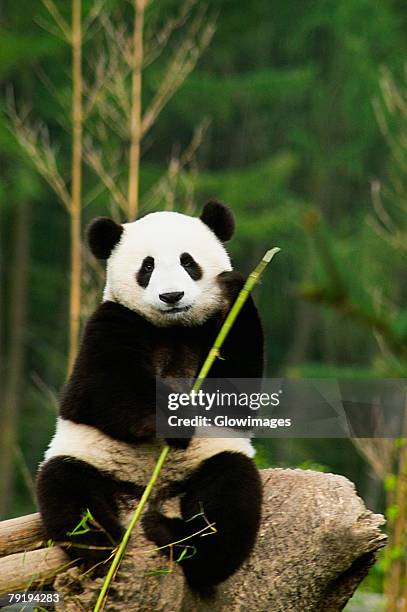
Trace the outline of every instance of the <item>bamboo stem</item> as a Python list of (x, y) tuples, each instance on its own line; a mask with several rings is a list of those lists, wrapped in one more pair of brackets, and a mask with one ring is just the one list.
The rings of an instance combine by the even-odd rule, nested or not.
[[(250, 274), (228, 314), (216, 338), (213, 346), (209, 352), (194, 384), (193, 390), (198, 391), (201, 387), (217, 356), (222, 345), (255, 284), (259, 281), (263, 272), (274, 256), (281, 250), (277, 247), (266, 252), (264, 256), (253, 272)], [(169, 445), (165, 445), (162, 450), (150, 479), (121, 542), (120, 546), (116, 552), (106, 577), (94, 608), (94, 612), (99, 612), (102, 608), (111, 583), (117, 571), (126, 548), (129, 539), (134, 528), (138, 521), (166, 459), (170, 449)]]
[(132, 89), (131, 100), (130, 133), (130, 145), (128, 179), (128, 211), (127, 209), (128, 220), (135, 220), (138, 211), (139, 189), (140, 154), (141, 144), (141, 124), (142, 102), (141, 98), (142, 92), (143, 39), (144, 17), (144, 13), (146, 4), (145, 0), (134, 0), (134, 18), (133, 41)]
[(193, 388), (194, 391), (198, 391), (207, 375), (215, 360), (219, 356), (219, 351), (235, 321), (240, 311), (247, 299), (254, 286), (260, 279), (265, 269), (277, 252), (281, 251), (277, 246), (267, 252), (255, 269), (248, 277), (236, 300), (228, 314), (202, 367)]
[(80, 327), (81, 283), (81, 242), (80, 238), (81, 226), (81, 194), (82, 172), (82, 142), (83, 120), (82, 95), (83, 88), (82, 73), (82, 53), (81, 0), (73, 0), (72, 5), (72, 81), (73, 85), (72, 98), (72, 123), (73, 127), (72, 142), (72, 181), (70, 214), (71, 248), (70, 295), (70, 311), (69, 350), (68, 369), (70, 372), (78, 350)]
[(148, 499), (158, 477), (170, 449), (167, 444), (163, 449), (153, 471), (152, 475), (128, 526), (110, 567), (94, 608), (94, 612), (98, 612), (101, 610), (111, 582), (113, 579), (117, 571), (133, 530), (140, 517), (144, 506)]

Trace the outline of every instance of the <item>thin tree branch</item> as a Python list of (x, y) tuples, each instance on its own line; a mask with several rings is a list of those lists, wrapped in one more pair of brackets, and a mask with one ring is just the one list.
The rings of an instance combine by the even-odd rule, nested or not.
[[(179, 157), (173, 155), (170, 160), (167, 171), (152, 187), (143, 198), (143, 207), (154, 208), (161, 204), (162, 198), (166, 203), (166, 208), (171, 211), (174, 207), (175, 194), (178, 180), (182, 178), (184, 169), (193, 162), (197, 151), (202, 143), (205, 133), (210, 122), (206, 118), (194, 131), (193, 136), (189, 144)], [(188, 196), (191, 197), (191, 192)]]
[(127, 209), (127, 201), (126, 197), (120, 189), (115, 179), (115, 175), (105, 169), (101, 154), (96, 151), (95, 148), (89, 145), (85, 145), (85, 159), (99, 177), (115, 202), (124, 213)]
[(83, 21), (82, 28), (83, 35), (86, 36), (88, 33), (90, 28), (96, 20), (97, 21), (102, 12), (105, 8), (105, 4), (106, 0), (94, 0), (93, 4), (90, 9), (87, 15)]
[(171, 60), (165, 74), (149, 107), (142, 117), (141, 130), (143, 136), (150, 130), (158, 115), (194, 68), (199, 58), (212, 39), (215, 29), (215, 22), (211, 21), (203, 25), (204, 17), (204, 13), (202, 13), (194, 19), (185, 38), (180, 45)]
[(157, 33), (154, 28), (146, 31), (145, 50), (143, 64), (144, 68), (146, 68), (159, 58), (166, 47), (173, 33), (184, 26), (189, 18), (193, 7), (197, 5), (198, 0), (186, 0), (181, 6), (179, 13), (176, 17), (168, 19), (161, 29)]
[(52, 0), (41, 0), (43, 5), (45, 6), (49, 13), (53, 18), (60, 31), (64, 37), (67, 42), (71, 42), (72, 36), (72, 30), (68, 23), (62, 15), (57, 6)]
[(27, 155), (39, 173), (44, 179), (56, 194), (69, 213), (71, 206), (71, 197), (68, 191), (65, 183), (57, 167), (56, 154), (50, 143), (50, 139), (47, 127), (41, 123), (34, 126), (29, 125), (27, 119), (27, 113), (18, 114), (14, 104), (9, 102), (7, 111), (11, 124), (11, 131), (22, 149)]

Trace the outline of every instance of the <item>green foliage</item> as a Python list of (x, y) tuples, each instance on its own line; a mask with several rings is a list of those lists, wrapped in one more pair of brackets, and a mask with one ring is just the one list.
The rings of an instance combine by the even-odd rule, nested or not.
[(320, 463), (311, 460), (307, 460), (296, 466), (300, 469), (306, 470), (310, 470), (322, 472), (327, 472), (328, 470), (327, 466), (324, 465)]
[(95, 520), (90, 510), (86, 508), (80, 521), (74, 528), (74, 529), (66, 534), (69, 536), (78, 535), (82, 535), (87, 533), (93, 529), (90, 523), (95, 524)]
[[(166, 169), (170, 150), (187, 146), (195, 127), (206, 117), (211, 122), (187, 177), (193, 189), (196, 213), (205, 199), (213, 196), (230, 203), (237, 216), (237, 233), (229, 247), (237, 268), (249, 272), (269, 245), (278, 245), (283, 250), (256, 294), (266, 333), (267, 374), (318, 377), (371, 377), (383, 375), (405, 376), (407, 370), (401, 348), (407, 340), (405, 252), (394, 248), (373, 223), (371, 180), (393, 178), (386, 201), (397, 229), (404, 226), (405, 187), (378, 124), (374, 104), (380, 96), (381, 67), (386, 66), (398, 86), (403, 85), (403, 67), (407, 50), (407, 21), (405, 7), (400, 2), (372, 2), (368, 0), (286, 1), (254, 0), (243, 9), (239, 2), (208, 0), (208, 14), (218, 13), (217, 31), (209, 49), (162, 114), (146, 142), (141, 169), (141, 193), (152, 209), (166, 205), (163, 198), (151, 204), (147, 195)], [(6, 95), (0, 102), (0, 225), (3, 295), (8, 295), (16, 202), (26, 200), (33, 208), (31, 236), (25, 378), (21, 395), (19, 443), (33, 475), (53, 430), (55, 412), (47, 389), (57, 393), (64, 381), (66, 360), (66, 330), (68, 299), (68, 219), (55, 198), (24, 156), (8, 128)], [(64, 178), (70, 162), (69, 109), (69, 47), (41, 26), (47, 14), (41, 3), (8, 3), (1, 26), (0, 71), (4, 93), (12, 87), (18, 105), (28, 102), (33, 120), (41, 119), (49, 125), (52, 142), (58, 143), (57, 158)], [(360, 493), (378, 510), (383, 509), (383, 496), (377, 493), (367, 467), (348, 440), (275, 440), (257, 440), (257, 462), (262, 468), (271, 465), (311, 467), (345, 474), (356, 482)], [(110, 212), (110, 199), (87, 166), (83, 167), (87, 201), (83, 220)], [(178, 0), (164, 0), (150, 4), (147, 22), (150, 31), (180, 9)], [(20, 471), (12, 515), (32, 511), (34, 506)], [(149, 100), (165, 69), (166, 53), (144, 75), (145, 98)], [(122, 0), (108, 0), (107, 9), (113, 18), (131, 24), (131, 6)], [(1, 359), (7, 361), (7, 331), (11, 305), (3, 298)], [(371, 327), (376, 320), (386, 324), (386, 351), (377, 341)], [(85, 42), (85, 73), (90, 73), (89, 62), (97, 50), (91, 34)], [(185, 209), (185, 187), (180, 180), (176, 187), (176, 209)], [(106, 142), (106, 157), (125, 148), (118, 137)], [(402, 117), (391, 117), (392, 133), (404, 135)], [(69, 19), (70, 3), (66, 0), (57, 3), (64, 15)], [(306, 295), (315, 301), (307, 305), (302, 298)], [(125, 179), (125, 165), (117, 181)], [(47, 83), (52, 82), (58, 101)]]

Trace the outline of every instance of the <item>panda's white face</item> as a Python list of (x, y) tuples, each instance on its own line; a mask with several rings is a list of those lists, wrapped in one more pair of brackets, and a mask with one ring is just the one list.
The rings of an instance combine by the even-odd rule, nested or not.
[(214, 234), (200, 219), (173, 212), (156, 212), (131, 223), (124, 224), (120, 240), (113, 250), (107, 264), (107, 277), (104, 295), (104, 299), (118, 302), (142, 315), (155, 324), (162, 326), (168, 326), (176, 324), (191, 325), (200, 324), (222, 306), (221, 290), (216, 277), (222, 272), (232, 270), (230, 259), (223, 245)]

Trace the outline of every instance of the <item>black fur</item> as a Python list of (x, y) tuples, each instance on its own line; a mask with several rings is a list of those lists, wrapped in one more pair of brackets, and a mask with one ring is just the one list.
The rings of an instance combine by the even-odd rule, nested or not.
[[(155, 435), (155, 418), (156, 402), (165, 401), (168, 389), (160, 389), (156, 399), (156, 380), (157, 368), (154, 355), (166, 353), (170, 356), (161, 376), (189, 377), (191, 355), (198, 358), (197, 373), (213, 342), (225, 317), (226, 309), (217, 313), (201, 325), (193, 327), (177, 326), (159, 329), (138, 314), (119, 304), (108, 301), (99, 306), (86, 325), (80, 351), (70, 378), (62, 394), (60, 413), (63, 418), (95, 427), (111, 437), (130, 443), (139, 444)], [(182, 534), (189, 534), (204, 526), (202, 519), (187, 520), (197, 513), (201, 504), (208, 519), (216, 523), (217, 534), (195, 539), (198, 554), (183, 563), (186, 576), (193, 586), (200, 589), (223, 580), (235, 570), (249, 554), (258, 528), (261, 491), (258, 473), (252, 461), (239, 453), (222, 453), (204, 462), (198, 471), (185, 483), (178, 483), (178, 490), (181, 494), (182, 519), (175, 520), (158, 515), (147, 515), (144, 523), (147, 534), (156, 543), (172, 541)], [(48, 536), (57, 540), (77, 542), (75, 537), (66, 535), (78, 524), (84, 510), (89, 508), (96, 520), (115, 541), (121, 538), (122, 528), (118, 520), (117, 505), (120, 495), (130, 493), (129, 483), (120, 483), (83, 462), (68, 458), (55, 458), (46, 462), (40, 470), (38, 480), (38, 500)], [(253, 301), (250, 296), (222, 348), (222, 359), (216, 361), (210, 372), (211, 378), (261, 378), (263, 366), (263, 339), (260, 321)], [(241, 276), (233, 272), (225, 272), (218, 277), (228, 304), (232, 303), (244, 281)], [(103, 532), (88, 533), (81, 544), (88, 542), (101, 546), (112, 543)], [(93, 560), (101, 551), (74, 548), (67, 552)], [(185, 447), (189, 441), (174, 440), (174, 446)], [(132, 493), (136, 499), (140, 492), (136, 486)]]
[[(223, 359), (216, 359), (210, 371), (209, 378), (261, 378), (263, 373), (264, 359), (263, 333), (260, 319), (253, 298), (249, 296), (225, 341), (221, 349), (221, 355)], [(223, 289), (224, 294), (228, 296), (228, 307), (223, 313), (222, 319), (226, 315), (230, 305), (234, 302), (243, 286), (245, 281), (244, 277), (237, 271), (225, 271), (218, 276), (218, 281)]]
[[(114, 438), (128, 442), (135, 442), (155, 435), (155, 398), (156, 373), (153, 355), (166, 348), (170, 351), (177, 365), (177, 378), (189, 377), (182, 370), (183, 364), (189, 365), (191, 354), (197, 355), (201, 365), (209, 350), (223, 321), (224, 314), (219, 313), (200, 326), (193, 327), (177, 326), (158, 328), (138, 314), (119, 304), (108, 301), (101, 304), (87, 323), (79, 354), (71, 376), (62, 394), (60, 413), (63, 418), (93, 426)], [(260, 321), (253, 300), (249, 297), (221, 350), (222, 359), (216, 359), (208, 378), (261, 378), (263, 366), (263, 341)], [(226, 272), (221, 275), (221, 283), (229, 293), (231, 303), (244, 281), (236, 272)]]
[[(156, 511), (147, 512), (143, 518), (143, 526), (146, 534), (158, 547), (165, 546), (197, 533), (206, 528), (208, 523), (213, 524), (216, 532), (203, 536), (198, 533), (184, 543), (196, 549), (196, 553), (181, 562), (186, 577), (191, 587), (199, 591), (206, 591), (207, 587), (213, 586), (223, 581), (236, 571), (248, 556), (254, 545), (261, 517), (260, 513), (262, 490), (259, 473), (250, 459), (239, 453), (223, 452), (205, 461), (184, 485), (184, 492), (181, 498), (181, 518), (169, 518)], [(184, 546), (175, 547), (175, 558), (179, 558)], [(169, 548), (165, 548), (163, 552), (169, 555)], [(187, 558), (192, 550), (187, 549)], [(209, 534), (207, 528), (204, 533)]]
[(99, 217), (92, 221), (87, 228), (87, 238), (91, 251), (96, 258), (104, 260), (108, 259), (113, 249), (120, 240), (123, 231), (123, 227), (107, 217)]
[(197, 280), (201, 279), (203, 274), (202, 269), (200, 266), (189, 253), (182, 253), (180, 257), (180, 262), (182, 266), (193, 280), (197, 281)]
[(154, 269), (154, 258), (150, 256), (145, 257), (139, 270), (136, 276), (136, 279), (139, 285), (144, 288), (148, 286), (152, 273)]
[(235, 227), (235, 223), (233, 215), (229, 208), (223, 204), (214, 200), (210, 200), (205, 205), (200, 217), (201, 221), (209, 227), (221, 241), (225, 242), (231, 239), (233, 235)]
[[(120, 499), (139, 499), (144, 489), (126, 481), (117, 481), (88, 464), (76, 459), (61, 456), (47, 461), (40, 470), (37, 481), (37, 492), (39, 507), (48, 537), (53, 539), (56, 543), (70, 543), (67, 551), (72, 558), (85, 558), (91, 563), (108, 557), (114, 547), (122, 538), (124, 531), (118, 520), (118, 503)], [(91, 531), (74, 535), (70, 534), (77, 526), (88, 509), (97, 523), (90, 522)]]

